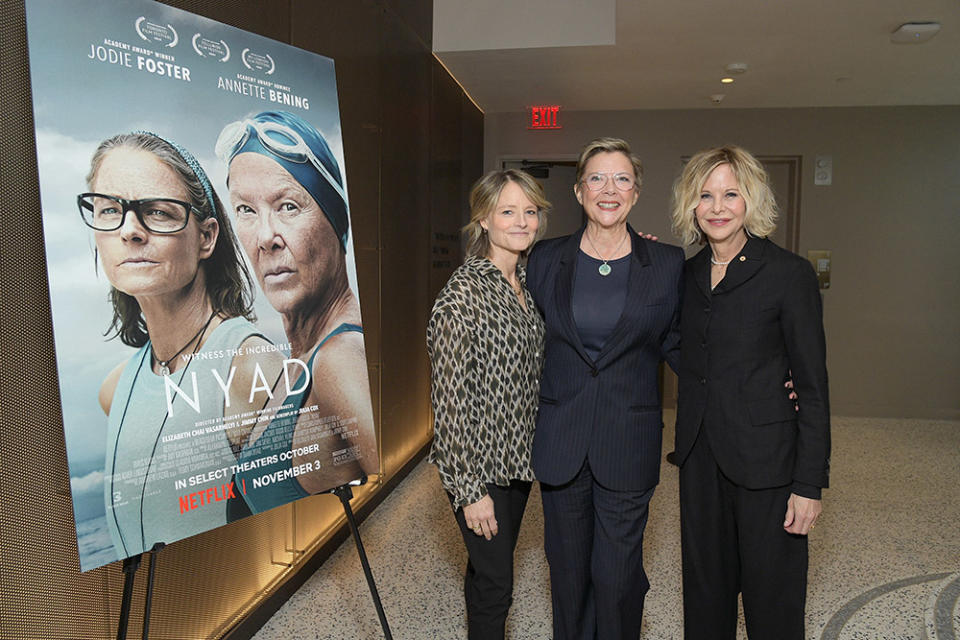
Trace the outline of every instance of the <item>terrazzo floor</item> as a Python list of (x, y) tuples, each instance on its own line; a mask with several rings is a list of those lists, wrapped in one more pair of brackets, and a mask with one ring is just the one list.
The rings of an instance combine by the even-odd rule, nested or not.
[[(824, 513), (811, 539), (806, 638), (813, 640), (960, 640), (960, 422), (834, 417), (831, 489), (825, 492)], [(393, 637), (398, 640), (467, 638), (461, 580), (467, 557), (434, 468), (422, 461), (360, 527)], [(257, 640), (370, 640), (383, 637), (352, 539), (346, 541), (253, 638)], [(664, 462), (661, 481), (652, 502), (643, 555), (652, 587), (646, 598), (642, 640), (682, 639), (678, 487), (678, 469)], [(508, 623), (508, 639), (548, 640), (551, 636), (548, 570), (542, 549), (543, 524), (539, 493), (534, 485), (517, 548), (514, 603)], [(672, 414), (666, 413), (665, 451), (673, 441)], [(741, 614), (738, 638), (746, 638)]]

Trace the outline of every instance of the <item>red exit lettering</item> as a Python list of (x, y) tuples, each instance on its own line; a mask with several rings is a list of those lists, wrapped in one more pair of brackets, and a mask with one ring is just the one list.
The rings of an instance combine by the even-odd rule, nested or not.
[(558, 105), (539, 105), (530, 107), (531, 111), (531, 121), (529, 129), (562, 129), (558, 122), (558, 115), (560, 108)]

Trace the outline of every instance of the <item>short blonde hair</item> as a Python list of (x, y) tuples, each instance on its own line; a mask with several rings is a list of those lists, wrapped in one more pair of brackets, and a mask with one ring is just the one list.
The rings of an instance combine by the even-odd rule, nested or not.
[(643, 167), (640, 158), (633, 153), (628, 143), (623, 139), (611, 137), (603, 137), (592, 140), (582, 148), (578, 161), (576, 171), (576, 182), (575, 187), (579, 188), (580, 183), (583, 178), (586, 165), (591, 158), (599, 153), (622, 153), (629, 159), (633, 167), (637, 193), (639, 192), (642, 182)]
[(729, 164), (736, 178), (746, 205), (744, 224), (746, 232), (754, 237), (767, 237), (775, 230), (778, 215), (776, 202), (769, 181), (769, 177), (763, 165), (748, 151), (734, 144), (698, 151), (686, 165), (673, 186), (673, 199), (671, 216), (673, 233), (686, 245), (705, 242), (706, 238), (697, 224), (695, 212), (703, 186), (713, 170), (721, 164)]
[(546, 234), (547, 216), (551, 208), (541, 185), (531, 176), (525, 172), (513, 168), (488, 172), (472, 186), (469, 201), (471, 218), (469, 223), (463, 227), (461, 232), (465, 240), (467, 257), (478, 256), (486, 256), (490, 248), (489, 238), (480, 224), (495, 208), (503, 188), (509, 182), (514, 182), (519, 186), (529, 200), (537, 207), (538, 227), (534, 241), (531, 246)]

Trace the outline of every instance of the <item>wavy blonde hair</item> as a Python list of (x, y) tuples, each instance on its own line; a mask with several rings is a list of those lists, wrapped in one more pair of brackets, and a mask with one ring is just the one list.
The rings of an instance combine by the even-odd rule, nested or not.
[(632, 153), (630, 146), (625, 140), (613, 137), (601, 137), (593, 140), (586, 144), (581, 151), (576, 168), (576, 182), (575, 187), (579, 188), (585, 169), (586, 165), (591, 158), (599, 153), (622, 153), (629, 159), (633, 167), (635, 179), (635, 187), (638, 193), (642, 184), (643, 167), (640, 158)]
[(775, 230), (778, 214), (776, 202), (769, 181), (769, 177), (763, 165), (748, 151), (733, 144), (699, 151), (689, 161), (673, 185), (672, 209), (671, 216), (673, 232), (686, 246), (707, 241), (696, 221), (695, 210), (704, 184), (713, 170), (721, 164), (729, 164), (737, 180), (746, 205), (744, 228), (749, 235), (757, 237), (767, 237)]
[(546, 232), (547, 216), (552, 206), (546, 198), (542, 186), (531, 176), (525, 172), (514, 169), (490, 171), (474, 183), (469, 198), (471, 217), (469, 223), (463, 227), (461, 232), (466, 242), (466, 257), (479, 256), (486, 256), (490, 247), (489, 237), (484, 231), (480, 223), (487, 218), (496, 206), (503, 188), (509, 182), (514, 182), (519, 186), (529, 200), (537, 207), (538, 227), (533, 243), (528, 247), (527, 252)]

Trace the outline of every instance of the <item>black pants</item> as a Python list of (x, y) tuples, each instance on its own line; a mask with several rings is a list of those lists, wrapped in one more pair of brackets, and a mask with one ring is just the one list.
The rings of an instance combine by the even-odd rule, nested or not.
[(750, 490), (734, 484), (720, 470), (711, 452), (706, 434), (702, 431), (680, 471), (680, 492), (684, 621), (684, 639), (689, 640), (735, 640), (738, 613), (737, 596), (741, 591), (747, 632), (750, 640), (803, 640), (808, 551), (807, 537), (788, 533), (782, 528), (791, 487)]
[(463, 509), (456, 509), (455, 516), (468, 551), (468, 560), (464, 583), (464, 591), (470, 640), (502, 640), (505, 636), (505, 623), (512, 600), (513, 574), (513, 556), (532, 482), (515, 480), (507, 488), (487, 483), (487, 490), (494, 503), (494, 510), (499, 533), (489, 541), (466, 526)]
[(596, 483), (588, 462), (583, 467), (573, 480), (563, 485), (541, 485), (545, 525), (545, 550), (550, 569), (553, 610), (554, 640), (638, 640), (645, 596), (650, 586), (642, 562), (643, 535), (654, 488), (638, 491), (613, 491)]

